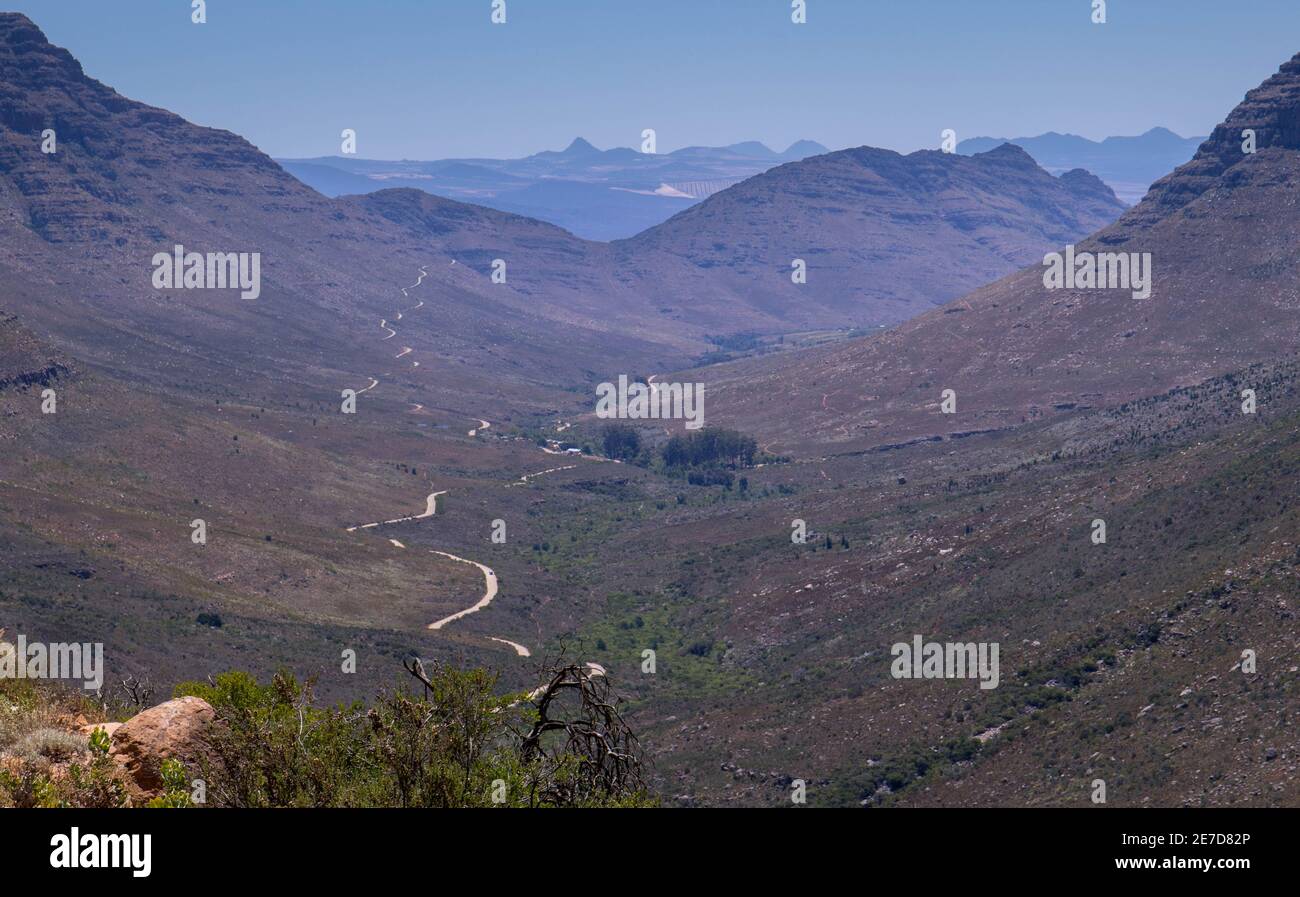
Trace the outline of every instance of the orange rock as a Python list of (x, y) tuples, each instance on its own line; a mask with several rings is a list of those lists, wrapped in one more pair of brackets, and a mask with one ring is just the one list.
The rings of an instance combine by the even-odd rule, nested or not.
[(88, 737), (97, 729), (103, 729), (111, 739), (114, 734), (122, 725), (122, 723), (114, 722), (106, 722), (104, 723), (88, 723), (78, 726), (78, 731)]
[(188, 764), (195, 764), (206, 751), (206, 731), (215, 719), (215, 712), (207, 702), (197, 697), (185, 697), (169, 701), (144, 711), (121, 725), (112, 733), (113, 741), (110, 754), (123, 768), (139, 791), (150, 796), (161, 791), (162, 783), (160, 768), (165, 759), (175, 759)]

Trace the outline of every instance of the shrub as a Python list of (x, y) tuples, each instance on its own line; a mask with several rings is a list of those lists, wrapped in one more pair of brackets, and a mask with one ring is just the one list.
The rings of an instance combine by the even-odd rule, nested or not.
[(58, 708), (40, 696), (31, 680), (0, 680), (0, 751), (6, 750), (24, 736), (40, 729), (53, 727), (57, 720)]
[[(573, 665), (554, 672), (543, 688), (531, 696), (496, 693), (496, 676), (481, 669), (464, 671), (438, 665), (429, 676), (417, 659), (406, 667), (420, 683), (420, 695), (393, 689), (368, 709), (359, 703), (327, 709), (314, 706), (311, 685), (280, 672), (265, 686), (246, 673), (225, 673), (210, 683), (189, 683), (176, 688), (177, 696), (194, 695), (211, 703), (218, 721), (209, 738), (209, 758), (200, 765), (211, 805), (239, 807), (380, 806), (405, 807), (584, 806), (648, 803), (639, 775), (640, 757), (635, 738), (623, 725), (603, 677), (593, 678)], [(183, 782), (179, 776), (167, 802), (159, 805), (183, 807)], [(558, 732), (581, 732), (566, 745)], [(576, 710), (569, 705), (575, 692), (585, 697)], [(616, 753), (602, 753), (606, 745), (620, 745)], [(575, 725), (561, 710), (580, 715)]]
[[(87, 740), (64, 730), (46, 729), (31, 733), (18, 743), (17, 766), (0, 772), (0, 805), (30, 808), (78, 807), (83, 808), (116, 808), (128, 805), (127, 791), (117, 764), (109, 757), (107, 736)], [(51, 764), (73, 759), (62, 773), (57, 774)], [(89, 753), (89, 763), (81, 762)]]
[(194, 806), (190, 793), (191, 784), (185, 766), (175, 759), (163, 760), (160, 770), (163, 781), (163, 793), (146, 804), (148, 808), (190, 808)]
[(75, 758), (89, 751), (87, 738), (61, 729), (51, 728), (43, 728), (29, 733), (18, 740), (13, 746), (11, 753), (26, 761), (64, 762)]
[(187, 683), (177, 687), (176, 696), (194, 695), (213, 705), (219, 723), (209, 737), (210, 753), (202, 771), (209, 785), (209, 797), (215, 805), (238, 807), (315, 807), (343, 805), (350, 786), (364, 773), (359, 726), (361, 712), (358, 706), (322, 710), (312, 706), (312, 682), (300, 683), (286, 673), (276, 674), (269, 685), (261, 685), (245, 672), (219, 674), (212, 683)]

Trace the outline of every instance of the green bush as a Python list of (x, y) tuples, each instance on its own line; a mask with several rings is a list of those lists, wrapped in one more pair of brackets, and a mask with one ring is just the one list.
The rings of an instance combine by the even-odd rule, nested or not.
[[(636, 776), (611, 788), (600, 760), (578, 752), (547, 750), (552, 731), (530, 741), (523, 736), (539, 717), (535, 706), (524, 695), (496, 694), (496, 676), (481, 669), (465, 671), (439, 666), (421, 682), (420, 695), (393, 689), (368, 708), (359, 703), (326, 709), (313, 705), (311, 682), (300, 683), (286, 673), (277, 674), (267, 686), (242, 672), (223, 673), (210, 683), (186, 683), (176, 689), (177, 696), (192, 695), (206, 700), (216, 711), (217, 723), (209, 738), (210, 750), (199, 771), (207, 783), (208, 802), (214, 806), (253, 807), (381, 806), (386, 807), (597, 806), (650, 803)], [(628, 737), (609, 731), (607, 741)]]

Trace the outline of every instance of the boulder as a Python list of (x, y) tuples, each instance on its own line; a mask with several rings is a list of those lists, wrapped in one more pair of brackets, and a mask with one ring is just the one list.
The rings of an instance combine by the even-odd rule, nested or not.
[(111, 739), (115, 733), (123, 724), (116, 722), (105, 722), (103, 723), (86, 723), (78, 726), (78, 731), (89, 738), (97, 728), (104, 730)]
[(163, 784), (160, 771), (162, 762), (167, 759), (175, 759), (192, 766), (202, 758), (206, 749), (206, 732), (215, 719), (215, 712), (207, 702), (197, 697), (188, 696), (169, 701), (144, 711), (122, 724), (112, 734), (112, 746), (110, 754), (122, 767), (141, 794), (151, 796), (160, 792)]

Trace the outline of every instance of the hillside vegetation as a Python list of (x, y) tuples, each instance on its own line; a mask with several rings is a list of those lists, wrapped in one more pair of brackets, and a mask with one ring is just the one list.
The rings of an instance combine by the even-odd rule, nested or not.
[(556, 666), (539, 688), (528, 694), (498, 694), (496, 676), (482, 669), (461, 670), (437, 664), (429, 672), (414, 658), (406, 666), (419, 683), (416, 692), (395, 686), (373, 701), (323, 706), (314, 699), (312, 685), (283, 672), (262, 683), (243, 671), (178, 686), (174, 694), (212, 712), (212, 719), (192, 741), (173, 745), (181, 757), (156, 756), (158, 785), (142, 790), (121, 750), (122, 729), (107, 721), (130, 711), (121, 701), (97, 700), (31, 680), (0, 679), (0, 807), (423, 807), (427, 808), (652, 806), (642, 780), (643, 757), (637, 738), (623, 721), (606, 680), (576, 666)]

